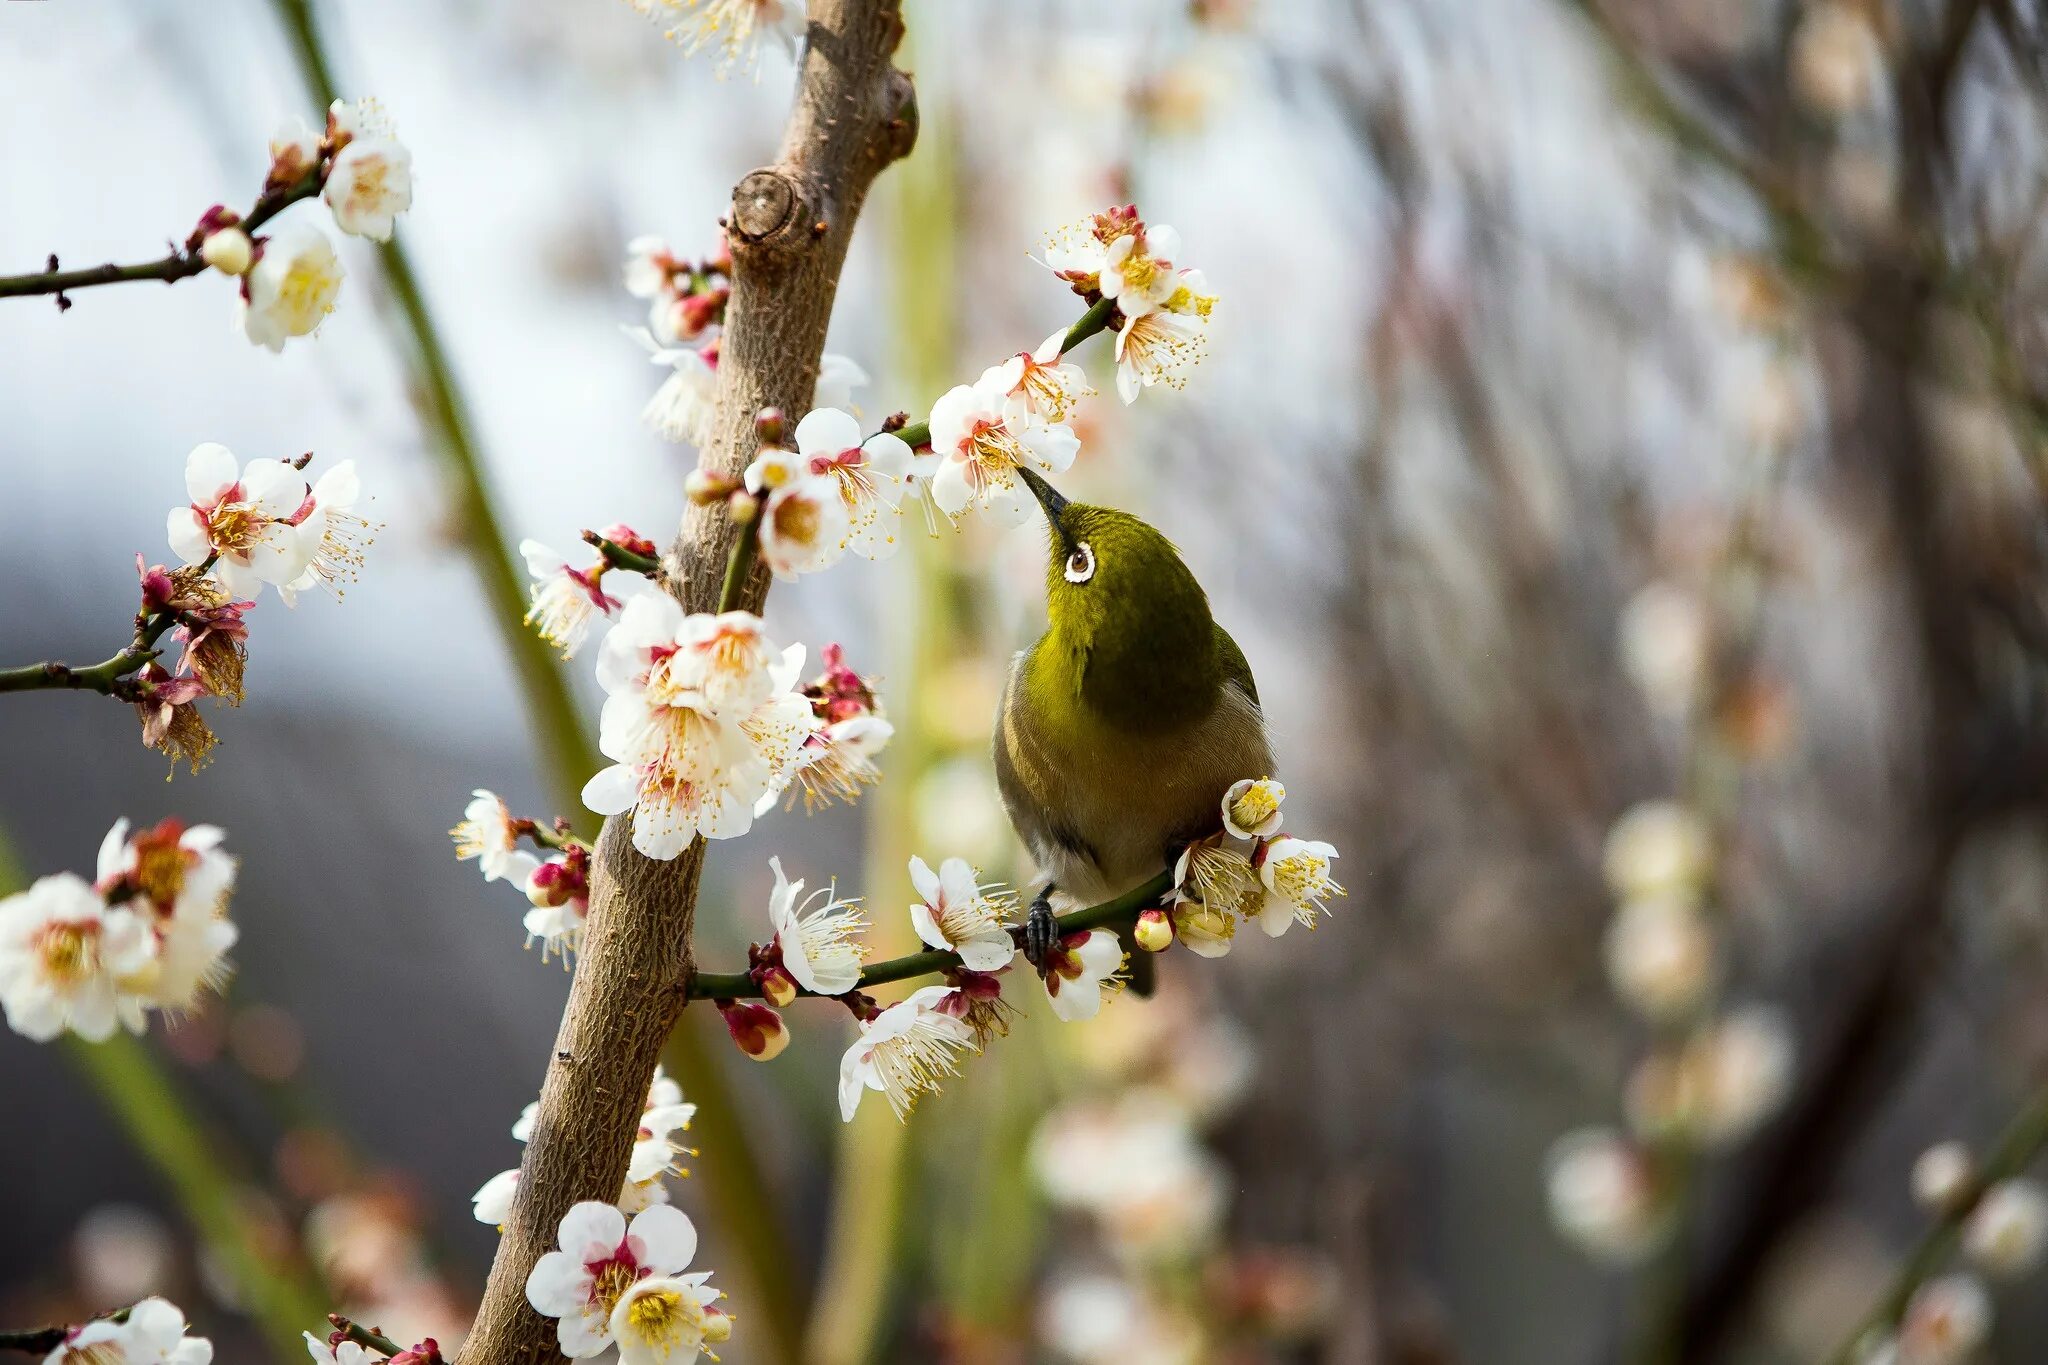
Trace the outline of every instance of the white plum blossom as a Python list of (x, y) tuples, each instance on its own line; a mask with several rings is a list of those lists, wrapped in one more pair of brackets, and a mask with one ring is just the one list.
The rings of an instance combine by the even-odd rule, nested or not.
[[(802, 646), (790, 646), (770, 668), (765, 697), (747, 710), (737, 704), (760, 691), (751, 679), (755, 644), (752, 633), (687, 622), (679, 605), (664, 592), (635, 598), (622, 612), (599, 649), (598, 679), (609, 695), (600, 718), (599, 748), (616, 762), (589, 779), (582, 797), (600, 815), (635, 810), (634, 843), (646, 857), (675, 858), (695, 837), (728, 838), (746, 833), (764, 799), (784, 791), (796, 773), (802, 747), (819, 725), (808, 698), (795, 689), (806, 655)], [(729, 706), (715, 706), (705, 691), (708, 669), (738, 667)], [(725, 644), (736, 645), (731, 661), (719, 662)]]
[(710, 1271), (690, 1275), (649, 1277), (635, 1282), (614, 1307), (609, 1327), (618, 1349), (621, 1365), (691, 1365), (708, 1344), (716, 1344), (730, 1338), (732, 1327), (731, 1317), (714, 1306), (721, 1293), (708, 1285)]
[(770, 866), (776, 881), (767, 906), (775, 947), (779, 950), (782, 967), (799, 987), (818, 995), (838, 996), (858, 985), (863, 951), (858, 939), (867, 926), (857, 910), (858, 901), (838, 898), (835, 887), (813, 892), (809, 899), (803, 896), (805, 881), (787, 879), (778, 857), (771, 857)]
[(278, 586), (279, 595), (288, 607), (295, 604), (298, 592), (324, 585), (338, 599), (344, 591), (342, 585), (355, 581), (371, 539), (372, 525), (352, 509), (362, 496), (361, 483), (352, 460), (343, 460), (324, 471), (312, 486), (299, 523), (303, 552), (309, 557), (305, 570), (294, 580)]
[(1044, 983), (1053, 1012), (1064, 1021), (1088, 1020), (1098, 1014), (1105, 998), (1121, 988), (1125, 956), (1114, 932), (1098, 929), (1064, 937), (1048, 957)]
[(933, 498), (942, 512), (956, 519), (971, 506), (981, 507), (1000, 525), (1022, 525), (1035, 503), (1017, 472), (1023, 466), (1043, 474), (1060, 474), (1072, 466), (1080, 442), (1068, 425), (1045, 420), (1005, 391), (999, 378), (982, 383), (956, 386), (936, 401), (930, 415), (931, 448), (939, 461), (931, 483)]
[(534, 855), (519, 848), (520, 834), (504, 800), (488, 789), (476, 789), (460, 823), (450, 831), (458, 860), (477, 859), (487, 882), (505, 879), (523, 885), (539, 862)]
[(240, 328), (251, 342), (281, 353), (288, 338), (311, 335), (332, 311), (345, 274), (330, 240), (319, 229), (303, 223), (291, 223), (258, 240), (256, 259), (242, 278), (237, 317)]
[(673, 252), (665, 239), (657, 235), (643, 235), (628, 241), (622, 273), (623, 286), (631, 297), (650, 300), (659, 300), (672, 293), (674, 278), (687, 267)]
[(1986, 1190), (1961, 1229), (1963, 1251), (1982, 1269), (1995, 1276), (2011, 1280), (2036, 1269), (2048, 1247), (2048, 1196), (2036, 1182), (2016, 1178), (1999, 1181)]
[(804, 792), (807, 811), (836, 799), (852, 802), (863, 788), (880, 780), (880, 771), (874, 760), (894, 735), (893, 725), (879, 715), (867, 714), (825, 723), (824, 727), (809, 737), (801, 751), (796, 775)]
[(957, 952), (964, 966), (976, 972), (993, 973), (1009, 966), (1018, 950), (1004, 919), (1015, 910), (1014, 898), (996, 886), (981, 884), (973, 867), (962, 858), (946, 858), (936, 873), (921, 857), (912, 856), (908, 870), (920, 900), (910, 905), (910, 916), (918, 938), (930, 947)]
[(630, 1221), (615, 1206), (590, 1200), (573, 1206), (558, 1225), (558, 1249), (540, 1257), (525, 1283), (528, 1301), (538, 1313), (558, 1320), (557, 1339), (563, 1354), (573, 1359), (596, 1357), (613, 1345), (613, 1311), (635, 1283), (645, 1278), (675, 1276), (685, 1271), (696, 1252), (697, 1233), (687, 1214), (663, 1204), (640, 1212)]
[(1197, 316), (1165, 310), (1155, 310), (1127, 319), (1115, 337), (1116, 385), (1119, 396), (1126, 405), (1133, 403), (1143, 390), (1162, 383), (1177, 389), (1185, 386), (1187, 371), (1203, 357), (1206, 337), (1202, 321)]
[(627, 0), (636, 11), (664, 26), (664, 36), (680, 45), (690, 56), (714, 44), (720, 49), (719, 73), (734, 68), (756, 71), (761, 49), (771, 38), (793, 58), (805, 33), (807, 20), (804, 0)]
[(761, 618), (750, 612), (736, 610), (717, 614), (699, 613), (685, 617), (675, 634), (680, 663), (711, 709), (720, 714), (746, 714), (770, 698), (776, 689), (774, 670), (784, 653), (767, 637)]
[(622, 602), (604, 592), (601, 580), (606, 567), (601, 556), (593, 567), (580, 570), (562, 556), (537, 540), (525, 539), (518, 546), (533, 580), (530, 590), (530, 605), (524, 621), (535, 626), (541, 638), (558, 647), (564, 660), (575, 657), (592, 621), (598, 615), (610, 615)]
[(329, 110), (330, 141), (340, 144), (331, 161), (322, 194), (341, 232), (382, 242), (391, 239), (395, 217), (410, 208), (412, 200), (411, 157), (374, 101), (366, 100), (351, 106), (337, 99)]
[(1910, 1172), (1910, 1190), (1916, 1203), (1930, 1213), (1945, 1214), (1955, 1209), (1971, 1188), (1976, 1172), (1976, 1164), (1967, 1146), (1960, 1141), (1946, 1141), (1927, 1148), (1915, 1161)]
[(1064, 361), (1062, 347), (1068, 332), (1064, 329), (1051, 335), (1034, 351), (1022, 352), (999, 365), (986, 369), (977, 382), (977, 387), (985, 387), (1023, 405), (1026, 410), (1049, 423), (1063, 422), (1071, 415), (1080, 399), (1093, 393), (1080, 366)]
[(1224, 827), (1228, 833), (1237, 838), (1268, 838), (1278, 832), (1282, 822), (1281, 806), (1285, 796), (1285, 787), (1276, 780), (1267, 778), (1238, 780), (1228, 789), (1221, 803)]
[(166, 527), (170, 546), (185, 564), (198, 565), (213, 557), (212, 575), (232, 597), (254, 599), (265, 583), (280, 586), (294, 582), (308, 569), (320, 540), (304, 532), (298, 521), (311, 491), (292, 464), (274, 459), (256, 459), (241, 468), (229, 448), (210, 441), (195, 447), (187, 457), (185, 476), (189, 504), (168, 513)]
[(1261, 928), (1271, 937), (1281, 937), (1293, 922), (1313, 929), (1319, 915), (1326, 913), (1325, 900), (1347, 893), (1331, 876), (1330, 864), (1339, 854), (1330, 843), (1283, 836), (1261, 846), (1256, 864), (1265, 893), (1256, 915)]
[(1552, 1220), (1560, 1232), (1596, 1259), (1622, 1265), (1638, 1263), (1658, 1246), (1669, 1226), (1646, 1154), (1622, 1137), (1605, 1129), (1585, 1129), (1567, 1135), (1554, 1144), (1547, 1159), (1547, 1193)]
[(848, 507), (835, 477), (813, 474), (802, 456), (791, 451), (767, 450), (748, 465), (745, 475), (747, 489), (761, 496), (758, 537), (761, 558), (778, 578), (787, 579), (824, 570), (840, 560), (848, 546), (853, 532)]
[(209, 1339), (186, 1336), (187, 1325), (182, 1311), (164, 1298), (150, 1297), (128, 1308), (124, 1322), (101, 1318), (70, 1329), (63, 1342), (45, 1357), (44, 1365), (210, 1365), (214, 1351)]
[(1658, 800), (1641, 803), (1629, 809), (1610, 829), (1604, 849), (1604, 872), (1616, 895), (1625, 899), (1661, 895), (1697, 897), (1709, 870), (1711, 851), (1709, 833), (1697, 813), (1675, 802)]
[(361, 1344), (345, 1339), (332, 1345), (327, 1339), (305, 1332), (304, 1337), (310, 1357), (318, 1365), (379, 1365), (379, 1358), (371, 1354)]
[(1706, 918), (1690, 899), (1662, 894), (1635, 898), (1625, 902), (1610, 922), (1604, 940), (1604, 957), (1610, 983), (1620, 1000), (1653, 1020), (1681, 1018), (1701, 1005), (1716, 978), (1716, 941)]
[(1217, 959), (1227, 956), (1233, 946), (1238, 923), (1231, 911), (1198, 899), (1179, 900), (1171, 907), (1169, 914), (1174, 936), (1191, 951), (1204, 958)]
[(1107, 244), (1098, 269), (1102, 297), (1114, 300), (1125, 319), (1135, 319), (1163, 307), (1181, 285), (1173, 261), (1180, 251), (1180, 238), (1176, 229), (1163, 225), (1142, 226), (1136, 231), (1123, 234)]
[(862, 1022), (860, 1036), (843, 1056), (838, 1087), (842, 1118), (850, 1123), (866, 1090), (881, 1092), (900, 1121), (906, 1119), (921, 1095), (937, 1091), (944, 1077), (958, 1074), (957, 1054), (974, 1046), (974, 1032), (964, 1021), (945, 1010), (957, 990), (949, 986), (929, 986), (880, 1012), (874, 1019)]
[(648, 351), (651, 364), (667, 367), (672, 371), (644, 406), (641, 416), (644, 423), (669, 439), (701, 447), (708, 443), (715, 409), (717, 382), (718, 347), (715, 342), (702, 347), (664, 346), (645, 328), (628, 328), (624, 331)]
[(50, 1041), (68, 1029), (91, 1042), (105, 1041), (120, 1025), (141, 1033), (145, 1023), (141, 1003), (118, 992), (118, 980), (145, 971), (155, 953), (155, 940), (142, 916), (124, 906), (109, 907), (91, 885), (74, 874), (61, 873), (39, 879), (26, 890), (0, 900), (0, 1004), (12, 1029), (36, 1042)]
[(871, 560), (885, 559), (898, 548), (902, 509), (917, 477), (928, 477), (937, 462), (935, 455), (917, 456), (899, 436), (885, 432), (863, 439), (858, 421), (852, 415), (834, 408), (816, 408), (798, 423), (795, 433), (797, 452), (813, 476), (829, 478), (837, 487), (846, 509), (846, 548)]
[(177, 1012), (191, 1008), (202, 990), (219, 988), (229, 975), (225, 957), (239, 939), (237, 927), (227, 918), (227, 903), (237, 875), (237, 861), (223, 849), (224, 831), (213, 825), (186, 826), (174, 817), (131, 836), (129, 820), (119, 819), (104, 838), (97, 857), (94, 890), (104, 898), (141, 914), (155, 944), (147, 964), (123, 975), (117, 983), (122, 992), (155, 1007)]

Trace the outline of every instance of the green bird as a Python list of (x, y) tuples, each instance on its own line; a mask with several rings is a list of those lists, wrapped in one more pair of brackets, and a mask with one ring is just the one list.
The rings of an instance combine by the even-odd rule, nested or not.
[[(1032, 470), (1019, 470), (1049, 522), (1048, 629), (1012, 663), (992, 744), (1006, 813), (1048, 881), (1033, 900), (1022, 938), (1027, 957), (1041, 972), (1057, 936), (1056, 912), (1099, 903), (1137, 887), (1172, 865), (1185, 844), (1221, 829), (1221, 802), (1233, 781), (1270, 775), (1274, 767), (1253, 673), (1239, 645), (1213, 618), (1205, 592), (1168, 538), (1139, 518), (1119, 510), (1070, 502)], [(1133, 954), (1134, 986), (1148, 984), (1149, 954)]]

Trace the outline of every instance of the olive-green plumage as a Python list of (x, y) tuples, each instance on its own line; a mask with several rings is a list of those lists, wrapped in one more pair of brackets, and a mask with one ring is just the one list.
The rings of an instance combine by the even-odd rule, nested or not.
[(1068, 502), (1033, 474), (1027, 478), (1049, 522), (1048, 630), (1013, 662), (993, 743), (1000, 789), (1011, 821), (1056, 889), (1056, 909), (1098, 903), (1141, 884), (1162, 870), (1178, 845), (1221, 828), (1220, 802), (1232, 781), (1271, 774), (1273, 767), (1252, 673), (1240, 648), (1211, 615), (1206, 595), (1169, 540), (1145, 522), (1122, 511)]

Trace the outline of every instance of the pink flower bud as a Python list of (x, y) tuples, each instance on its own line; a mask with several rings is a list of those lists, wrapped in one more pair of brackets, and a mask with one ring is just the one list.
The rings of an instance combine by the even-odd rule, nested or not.
[(759, 970), (757, 980), (764, 997), (771, 1005), (779, 1007), (788, 1005), (798, 994), (798, 985), (785, 968), (778, 965)]
[(600, 533), (603, 538), (633, 553), (654, 558), (658, 554), (654, 542), (624, 523), (614, 523)]
[(769, 1061), (780, 1055), (789, 1043), (789, 1034), (780, 1015), (769, 1006), (745, 1002), (721, 1002), (718, 1007), (732, 1037), (743, 1053), (757, 1061)]
[(1171, 917), (1163, 909), (1153, 908), (1140, 913), (1135, 926), (1134, 937), (1139, 946), (1149, 952), (1161, 952), (1173, 943), (1174, 933)]

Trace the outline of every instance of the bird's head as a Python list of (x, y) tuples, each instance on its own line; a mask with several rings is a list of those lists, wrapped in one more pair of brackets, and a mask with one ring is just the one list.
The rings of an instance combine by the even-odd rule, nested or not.
[(1170, 540), (1142, 519), (1120, 510), (1069, 501), (1033, 470), (1018, 470), (1045, 514), (1050, 532), (1047, 590), (1050, 631), (1080, 663), (1090, 689), (1111, 688), (1125, 696), (1150, 692), (1133, 674), (1201, 673), (1212, 664), (1214, 625), (1206, 595)]

